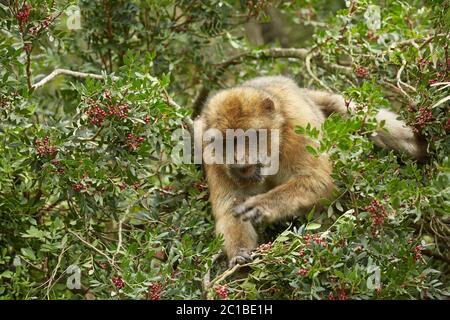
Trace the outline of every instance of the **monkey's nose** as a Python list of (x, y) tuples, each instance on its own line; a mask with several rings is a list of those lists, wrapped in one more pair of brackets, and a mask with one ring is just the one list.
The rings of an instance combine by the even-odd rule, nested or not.
[(250, 165), (243, 164), (239, 165), (234, 165), (233, 167), (233, 171), (235, 171), (235, 173), (241, 176), (251, 176), (255, 174), (256, 172), (256, 165)]

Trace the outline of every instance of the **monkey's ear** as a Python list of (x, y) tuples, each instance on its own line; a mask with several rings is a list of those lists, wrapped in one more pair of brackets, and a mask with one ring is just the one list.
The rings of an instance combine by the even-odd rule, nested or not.
[(262, 108), (267, 111), (271, 112), (275, 110), (275, 108), (273, 100), (271, 98), (267, 97), (262, 102)]

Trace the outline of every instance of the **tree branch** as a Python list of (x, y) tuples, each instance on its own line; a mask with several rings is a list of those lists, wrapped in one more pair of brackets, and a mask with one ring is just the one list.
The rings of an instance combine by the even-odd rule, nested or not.
[[(106, 78), (108, 76), (104, 75), (101, 75), (97, 74), (74, 71), (66, 69), (62, 69), (58, 68), (59, 69), (56, 69), (48, 75), (38, 82), (32, 85), (31, 88), (34, 89), (40, 88), (50, 81), (54, 79), (56, 76), (61, 75), (68, 75), (79, 78), (90, 78), (99, 79), (101, 80)], [(111, 76), (113, 80), (118, 80), (119, 78), (115, 76)]]
[[(251, 59), (272, 58), (276, 59), (283, 58), (294, 58), (303, 60), (307, 58), (310, 59), (318, 55), (312, 55), (310, 49), (300, 48), (270, 48), (254, 51), (246, 51), (233, 56), (230, 58), (214, 65), (216, 69), (215, 73), (210, 78), (210, 82), (215, 82), (222, 76), (228, 67), (242, 63), (246, 59)], [(209, 86), (203, 86), (196, 98), (193, 104), (193, 117), (195, 117), (199, 114), (204, 103), (205, 103), (210, 91)], [(319, 60), (316, 64), (329, 71), (335, 71), (349, 76), (352, 72), (352, 68), (334, 64), (329, 64)]]
[[(69, 70), (70, 69), (63, 69), (57, 68), (48, 75), (38, 82), (31, 85), (31, 89), (37, 89), (43, 86), (52, 80), (56, 77), (60, 75), (67, 75), (72, 76), (78, 78), (92, 78), (100, 80), (106, 79), (108, 75), (103, 75), (91, 73), (87, 73)], [(164, 89), (163, 91), (165, 100), (167, 104), (177, 110), (181, 109), (181, 106), (174, 101), (167, 93)], [(116, 81), (120, 79), (118, 76), (111, 76), (112, 80)]]

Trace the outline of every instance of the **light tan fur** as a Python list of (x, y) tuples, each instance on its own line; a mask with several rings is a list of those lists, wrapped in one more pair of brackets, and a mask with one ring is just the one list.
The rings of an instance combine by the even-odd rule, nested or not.
[[(326, 116), (334, 112), (345, 114), (347, 110), (342, 96), (326, 92), (301, 89), (290, 78), (281, 77), (262, 77), (248, 81), (237, 87), (221, 91), (209, 99), (200, 117), (195, 122), (204, 129), (214, 128), (223, 132), (227, 129), (280, 129), (279, 170), (277, 174), (257, 179), (245, 179), (244, 171), (241, 176), (232, 170), (232, 166), (223, 164), (206, 164), (205, 169), (210, 191), (210, 198), (216, 223), (216, 232), (224, 236), (224, 249), (232, 265), (249, 261), (251, 252), (258, 245), (258, 236), (253, 224), (261, 220), (269, 223), (307, 212), (324, 198), (330, 197), (333, 189), (333, 182), (331, 176), (331, 166), (326, 156), (315, 157), (306, 151), (306, 146), (312, 143), (308, 138), (293, 132), (296, 126), (304, 127), (308, 124), (319, 129)], [(379, 132), (374, 141), (380, 145), (398, 150), (403, 150), (418, 158), (423, 155), (422, 146), (417, 144), (413, 131), (397, 119), (396, 115), (386, 110), (381, 110), (377, 119), (386, 121), (386, 131)]]

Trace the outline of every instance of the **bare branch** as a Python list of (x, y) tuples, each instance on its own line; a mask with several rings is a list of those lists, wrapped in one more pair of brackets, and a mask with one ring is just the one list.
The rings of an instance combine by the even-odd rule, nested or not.
[[(109, 75), (104, 75), (91, 73), (87, 73), (69, 70), (70, 69), (63, 69), (57, 68), (52, 72), (37, 83), (31, 85), (31, 89), (37, 89), (43, 86), (52, 80), (59, 75), (67, 75), (79, 78), (92, 78), (100, 80), (106, 79)], [(177, 110), (183, 108), (173, 100), (167, 93), (165, 89), (163, 89), (163, 93), (167, 104)], [(119, 77), (112, 75), (111, 78), (112, 80), (116, 81), (120, 79)]]
[(319, 83), (319, 84), (327, 90), (331, 92), (332, 90), (322, 81), (312, 72), (311, 66), (310, 62), (313, 55), (312, 53), (311, 53), (306, 56), (305, 61), (306, 68), (308, 72), (312, 79)]
[(114, 260), (105, 253), (94, 246), (90, 243), (88, 242), (84, 239), (78, 234), (77, 233), (70, 230), (67, 231), (77, 238), (85, 245), (104, 257), (106, 258), (110, 265), (117, 269), (119, 269), (118, 268), (115, 263)]
[(416, 90), (412, 87), (406, 84), (401, 80), (401, 76), (404, 69), (406, 65), (406, 61), (402, 56), (402, 64), (397, 73), (396, 78), (397, 82), (397, 86), (398, 88), (405, 97), (407, 97), (408, 101), (413, 101), (413, 100), (406, 92), (403, 88), (402, 85), (406, 86), (411, 89), (411, 87), (414, 91)]
[[(101, 75), (97, 74), (74, 71), (66, 69), (58, 69), (60, 68), (56, 69), (37, 83), (32, 85), (31, 88), (34, 89), (40, 88), (53, 79), (57, 76), (60, 75), (68, 75), (79, 78), (90, 78), (99, 79), (101, 80), (106, 78), (108, 76), (104, 75)], [(112, 76), (113, 81), (114, 80), (118, 80), (119, 78), (120, 77)]]
[[(211, 76), (210, 81), (215, 82), (221, 77), (229, 66), (235, 65), (241, 63), (246, 59), (251, 59), (272, 58), (276, 59), (281, 58), (292, 58), (304, 60), (310, 55), (309, 59), (317, 56), (311, 55), (311, 49), (299, 48), (270, 48), (254, 51), (246, 51), (233, 56), (230, 58), (214, 65), (217, 69), (215, 73)], [(193, 104), (193, 117), (198, 115), (209, 94), (210, 90), (209, 86), (203, 86)], [(335, 71), (349, 76), (352, 72), (352, 68), (335, 64), (331, 64), (318, 60), (316, 64), (329, 71)], [(319, 83), (323, 84), (319, 79)]]

